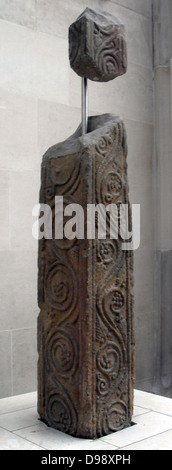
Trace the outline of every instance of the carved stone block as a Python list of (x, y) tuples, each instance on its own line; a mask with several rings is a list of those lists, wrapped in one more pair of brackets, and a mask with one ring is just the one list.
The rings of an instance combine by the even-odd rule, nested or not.
[(124, 26), (113, 16), (99, 10), (92, 10), (87, 8), (82, 14), (69, 28), (69, 54), (70, 64), (72, 68), (79, 76), (84, 77), (84, 76), (92, 80), (103, 82), (111, 80), (125, 73), (127, 68), (127, 61), (126, 44)]
[(40, 202), (48, 204), (52, 210), (54, 227), (55, 203), (55, 196), (63, 196), (64, 207), (70, 203), (80, 204), (85, 210), (85, 239), (42, 239), (39, 243), (39, 302), (40, 312), (38, 322), (38, 349), (39, 353), (38, 374), (38, 408), (41, 419), (50, 426), (75, 436), (91, 438), (99, 437), (121, 429), (131, 424), (133, 397), (133, 355), (134, 351), (132, 301), (133, 270), (132, 263), (132, 252), (122, 250), (121, 239), (110, 239), (109, 230), (109, 220), (107, 216), (107, 239), (98, 239), (96, 223), (96, 239), (87, 239), (86, 234), (87, 204), (128, 203), (127, 165), (126, 161), (127, 151), (124, 123), (118, 118), (108, 114), (89, 118), (87, 135), (81, 136), (81, 126), (68, 141), (52, 146), (43, 157), (40, 197)]

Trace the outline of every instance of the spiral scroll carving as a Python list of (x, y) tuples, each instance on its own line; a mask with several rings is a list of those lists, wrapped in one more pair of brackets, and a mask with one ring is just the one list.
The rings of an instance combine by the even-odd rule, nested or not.
[(48, 396), (47, 399), (47, 421), (49, 425), (62, 431), (69, 434), (74, 435), (76, 434), (77, 424), (77, 414), (71, 399), (71, 397), (69, 398), (63, 387), (57, 391), (56, 387)]
[(113, 78), (121, 74), (122, 70), (126, 68), (126, 61), (125, 57), (122, 63), (121, 58), (124, 48), (123, 40), (122, 36), (116, 34), (115, 28), (111, 28), (106, 30), (97, 29), (96, 27), (95, 34), (95, 43), (97, 43), (97, 36), (101, 37), (101, 42), (96, 52), (96, 57), (95, 59), (98, 66), (104, 76), (108, 76)]
[(103, 429), (103, 434), (107, 434), (110, 432), (114, 432), (119, 430), (123, 428), (126, 422), (127, 418), (127, 407), (125, 403), (123, 401), (119, 400), (114, 400), (109, 406), (105, 407), (105, 409), (102, 417), (100, 418), (99, 423), (99, 429)]
[(96, 153), (102, 155), (102, 157), (108, 156), (107, 155), (107, 151), (109, 154), (112, 148), (113, 143), (113, 139), (112, 136), (110, 133), (106, 135), (101, 137), (98, 142), (95, 146)]
[(50, 371), (52, 368), (55, 374), (57, 372), (60, 376), (64, 376), (67, 378), (70, 374), (71, 378), (75, 373), (78, 366), (78, 343), (76, 337), (75, 330), (73, 331), (69, 327), (65, 329), (56, 327), (49, 333), (47, 340), (47, 357)]
[(115, 343), (111, 341), (112, 342), (107, 342), (99, 351), (97, 355), (97, 366), (101, 373), (106, 374), (113, 374), (117, 375), (121, 366), (122, 359), (122, 355), (120, 349), (120, 347), (115, 344)]
[(46, 278), (46, 285), (45, 294), (48, 304), (59, 311), (63, 312), (66, 319), (75, 308), (77, 299), (77, 287), (76, 278), (73, 270), (71, 266), (60, 262), (57, 262), (50, 267), (47, 273)]
[[(130, 412), (129, 379), (131, 375), (130, 334), (131, 327), (130, 314), (131, 303), (130, 286), (132, 279), (127, 254), (121, 248), (121, 238), (115, 239), (110, 238), (110, 225), (109, 212), (106, 219), (107, 235), (106, 239), (98, 239), (98, 228), (96, 224), (96, 240), (60, 239), (55, 238), (56, 215), (60, 224), (65, 223), (65, 218), (60, 222), (61, 207), (55, 204), (55, 196), (63, 196), (63, 211), (67, 204), (76, 203), (86, 208), (88, 203), (102, 203), (106, 206), (111, 202), (117, 205), (128, 202), (126, 170), (126, 143), (124, 126), (120, 119), (112, 117), (112, 124), (107, 114), (104, 121), (109, 123), (100, 130), (97, 116), (95, 120), (97, 132), (91, 131), (83, 138), (74, 137), (75, 147), (80, 149), (76, 152), (66, 156), (66, 142), (64, 148), (64, 155), (59, 156), (63, 145), (58, 146), (49, 151), (43, 163), (40, 202), (48, 203), (53, 213), (53, 239), (40, 240), (39, 261), (40, 284), (39, 289), (39, 301), (41, 312), (39, 322), (41, 329), (39, 336), (39, 391), (40, 415), (48, 425), (74, 436), (87, 437), (99, 437), (123, 428), (130, 423)], [(110, 38), (114, 28), (98, 27), (94, 32), (94, 22), (88, 28), (90, 35), (95, 34), (95, 41), (90, 49), (88, 44), (89, 53), (95, 53), (103, 68), (107, 52), (114, 47), (118, 67), (118, 49), (123, 47), (120, 41), (114, 43)], [(107, 64), (103, 73), (110, 73), (111, 64)], [(77, 52), (72, 51), (74, 63), (78, 59)], [(91, 130), (94, 125), (93, 116), (89, 124)], [(108, 48), (102, 49), (102, 38)], [(94, 49), (96, 43), (96, 53)]]
[(101, 81), (106, 81), (111, 80), (125, 73), (127, 68), (126, 47), (124, 27), (116, 18), (109, 14), (102, 13), (100, 10), (94, 10), (87, 8), (86, 9), (81, 16), (69, 27), (69, 37), (70, 43), (69, 54), (70, 64), (73, 70), (80, 76), (85, 76), (92, 80)]
[[(127, 404), (124, 398), (126, 392), (127, 350), (127, 339), (126, 318), (127, 314), (126, 283), (127, 270), (126, 263), (126, 255), (121, 250), (121, 241), (107, 239), (104, 241), (97, 240), (97, 258), (99, 262), (99, 281), (97, 285), (96, 300), (97, 323), (98, 327), (96, 335), (97, 341), (97, 353), (96, 357), (97, 369), (97, 431), (98, 437), (123, 428), (128, 419), (127, 410)], [(115, 127), (115, 144), (103, 146), (96, 150), (95, 160), (96, 174), (96, 193), (97, 201), (105, 204), (114, 203), (119, 204), (125, 201), (126, 186), (125, 179), (126, 164), (125, 159), (125, 131), (122, 123), (118, 123)], [(102, 51), (102, 57), (106, 57), (106, 52)], [(111, 129), (111, 136), (114, 136), (113, 131)]]

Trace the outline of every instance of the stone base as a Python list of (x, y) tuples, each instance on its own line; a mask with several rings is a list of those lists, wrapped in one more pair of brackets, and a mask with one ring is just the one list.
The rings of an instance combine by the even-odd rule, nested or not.
[[(41, 419), (50, 426), (75, 436), (90, 438), (100, 437), (129, 426), (131, 422), (133, 399), (133, 330), (132, 291), (133, 277), (132, 252), (122, 251), (120, 239), (116, 240), (111, 239), (108, 233), (106, 240), (98, 240), (96, 227), (96, 240), (86, 240), (86, 213), (85, 211), (85, 239), (63, 240), (56, 239), (50, 240), (41, 239), (39, 243), (39, 288), (38, 296), (40, 311), (38, 322), (38, 350), (39, 354), (38, 371), (38, 409)], [(49, 204), (55, 213), (55, 196), (63, 196), (64, 206), (73, 202), (81, 205), (86, 212), (87, 204), (128, 203), (128, 190), (126, 156), (127, 152), (125, 131), (123, 121), (112, 115), (89, 117), (88, 133), (81, 137), (81, 125), (75, 134), (67, 140), (50, 148), (43, 157), (40, 202)], [(107, 230), (109, 234), (109, 225), (107, 216)]]

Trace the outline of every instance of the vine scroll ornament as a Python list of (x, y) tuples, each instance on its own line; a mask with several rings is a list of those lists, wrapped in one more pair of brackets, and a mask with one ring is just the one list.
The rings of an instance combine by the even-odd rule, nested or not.
[[(39, 257), (38, 300), (40, 311), (38, 322), (38, 409), (41, 419), (54, 428), (78, 437), (96, 438), (119, 430), (130, 425), (132, 416), (134, 371), (133, 298), (133, 256), (131, 251), (122, 251), (122, 239), (110, 239), (109, 220), (107, 216), (107, 235), (105, 239), (98, 239), (97, 223), (95, 229), (95, 239), (79, 238), (69, 239), (43, 238), (39, 240)], [(88, 117), (86, 107), (86, 91), (87, 79), (102, 82), (106, 82), (126, 73), (126, 44), (124, 26), (110, 14), (87, 8), (82, 14), (69, 28), (69, 56), (71, 68), (82, 78), (83, 99), (82, 124), (69, 139), (48, 149), (42, 160), (40, 203), (47, 204), (55, 213), (55, 196), (63, 196), (64, 206), (68, 204), (80, 204), (85, 212), (88, 204), (129, 204), (127, 174), (127, 148), (125, 127), (123, 121), (112, 114)], [(131, 215), (129, 210), (129, 222), (131, 227)]]

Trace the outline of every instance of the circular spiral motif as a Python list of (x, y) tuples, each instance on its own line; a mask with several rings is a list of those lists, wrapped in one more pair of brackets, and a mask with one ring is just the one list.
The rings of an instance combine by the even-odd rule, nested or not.
[(116, 197), (121, 193), (122, 189), (122, 182), (120, 176), (114, 171), (109, 171), (104, 177), (102, 180), (101, 185), (101, 193), (102, 199), (104, 203), (112, 203), (114, 202)]
[(104, 73), (108, 75), (113, 75), (113, 76), (119, 73), (119, 67), (118, 63), (117, 58), (113, 52), (107, 51), (105, 51), (102, 55), (101, 60), (102, 68)]
[(52, 287), (53, 293), (57, 300), (61, 303), (65, 302), (67, 298), (69, 293), (68, 288), (69, 288), (68, 283), (67, 281), (60, 281), (58, 277), (57, 276), (53, 279), (52, 283)]
[(106, 75), (109, 77), (110, 76), (114, 77), (116, 75), (120, 74), (120, 65), (117, 53), (117, 49), (116, 51), (115, 48), (111, 42), (110, 48), (101, 50), (101, 51), (98, 58), (98, 66), (101, 71)]
[(97, 366), (101, 373), (106, 374), (110, 374), (117, 375), (120, 369), (121, 365), (121, 361), (122, 361), (120, 348), (113, 342), (111, 341), (112, 342), (109, 341), (100, 349), (97, 355)]
[(47, 420), (50, 426), (54, 427), (54, 428), (70, 434), (75, 436), (76, 432), (77, 422), (77, 417), (76, 412), (72, 403), (64, 392), (60, 393), (56, 391), (52, 391), (48, 398), (47, 403), (47, 415), (48, 419)]
[(105, 406), (103, 410), (101, 409), (97, 416), (98, 421), (97, 424), (97, 428), (98, 436), (100, 437), (119, 430), (124, 428), (127, 422), (128, 418), (127, 407), (124, 401), (123, 401), (119, 399), (115, 399), (109, 406)]
[(106, 151), (107, 143), (105, 137), (101, 137), (97, 145), (96, 146), (96, 150), (101, 153), (104, 153), (105, 149)]
[(104, 396), (108, 394), (109, 389), (110, 385), (110, 381), (108, 377), (104, 376), (100, 373), (97, 373), (97, 391), (99, 395)]
[(109, 146), (112, 146), (113, 142), (113, 140), (111, 134), (103, 136), (102, 136), (99, 140), (97, 144), (95, 145), (95, 149), (97, 153), (103, 155), (101, 156), (105, 157)]
[(49, 176), (51, 183), (58, 187), (58, 195), (67, 194), (70, 190), (70, 194), (73, 194), (77, 187), (79, 183), (80, 175), (80, 154), (75, 158), (69, 155), (66, 156), (54, 158), (50, 161)]
[(109, 80), (122, 73), (124, 73), (122, 60), (124, 53), (124, 46), (122, 41), (122, 37), (120, 35), (114, 36), (115, 32), (113, 27), (112, 29), (95, 31), (96, 59), (96, 63), (99, 69), (103, 74), (107, 80)]
[(45, 295), (50, 305), (54, 308), (66, 313), (75, 307), (76, 302), (77, 298), (77, 286), (73, 271), (70, 266), (66, 266), (65, 264), (59, 263), (55, 263), (49, 270), (46, 277), (46, 284)]
[(53, 186), (49, 185), (48, 187), (47, 185), (46, 192), (46, 196), (48, 200), (51, 200), (53, 198), (54, 194), (54, 190)]
[[(64, 215), (64, 213), (66, 206), (73, 203), (77, 203), (77, 202), (73, 197), (69, 196), (70, 197), (63, 197), (63, 203), (56, 198), (56, 202), (54, 206), (52, 208), (52, 233), (54, 242), (53, 246), (55, 250), (55, 251), (59, 249), (68, 250), (72, 248), (76, 242), (77, 238), (71, 239), (71, 240), (65, 237), (64, 232), (64, 227), (67, 219)], [(63, 234), (63, 238), (59, 238), (59, 233), (61, 237)]]
[(107, 411), (107, 422), (108, 430), (112, 431), (111, 432), (119, 430), (123, 428), (125, 423), (127, 419), (127, 408), (124, 402), (123, 402), (119, 400), (119, 401), (114, 402), (109, 408)]
[(47, 341), (47, 356), (50, 369), (53, 367), (56, 374), (57, 373), (67, 376), (70, 371), (70, 376), (74, 374), (76, 370), (78, 363), (77, 357), (78, 353), (78, 348), (76, 340), (71, 330), (65, 330), (61, 328), (54, 328), (49, 335)]

